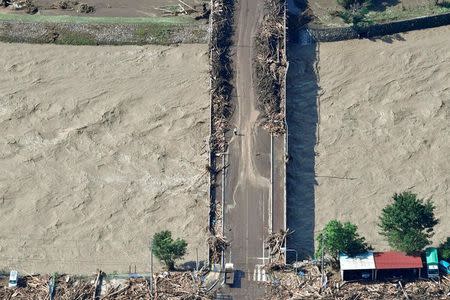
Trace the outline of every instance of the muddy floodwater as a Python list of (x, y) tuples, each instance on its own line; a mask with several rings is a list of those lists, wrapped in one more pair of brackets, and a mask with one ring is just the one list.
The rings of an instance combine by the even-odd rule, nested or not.
[(195, 261), (197, 247), (201, 259), (207, 259), (206, 240), (209, 208), (207, 176), (205, 166), (208, 162), (207, 143), (209, 132), (209, 83), (207, 45), (100, 47), (10, 44), (0, 44), (0, 240), (0, 265), (2, 269), (17, 269), (22, 272), (61, 273), (92, 273), (98, 268), (106, 272), (128, 272), (130, 265), (139, 272), (149, 271), (149, 240), (156, 231), (170, 229), (174, 236), (186, 239), (189, 244), (186, 261)]
[(413, 32), (372, 40), (358, 40), (308, 45), (290, 44), (289, 51), (288, 100), (289, 148), (291, 159), (288, 168), (288, 227), (295, 230), (288, 244), (305, 256), (313, 254), (314, 238), (329, 220), (351, 221), (357, 225), (361, 234), (378, 250), (388, 250), (387, 242), (378, 234), (377, 221), (382, 209), (388, 204), (391, 196), (396, 192), (411, 191), (426, 199), (431, 198), (436, 206), (435, 213), (441, 222), (435, 227), (434, 246), (449, 236), (450, 220), (450, 26)]

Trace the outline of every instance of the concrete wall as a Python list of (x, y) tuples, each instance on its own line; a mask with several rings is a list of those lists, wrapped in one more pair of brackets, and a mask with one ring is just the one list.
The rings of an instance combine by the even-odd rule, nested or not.
[(352, 26), (335, 28), (327, 28), (314, 25), (308, 25), (308, 30), (317, 42), (328, 42), (346, 40), (360, 38), (368, 38), (389, 35), (407, 31), (438, 27), (450, 24), (450, 13), (449, 13), (439, 15), (412, 19), (381, 24), (377, 24), (359, 27)]

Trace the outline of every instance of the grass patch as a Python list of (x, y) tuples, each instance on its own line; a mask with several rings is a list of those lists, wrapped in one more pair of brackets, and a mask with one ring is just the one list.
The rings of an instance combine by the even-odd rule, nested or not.
[(0, 21), (14, 21), (31, 22), (54, 23), (90, 24), (138, 24), (161, 25), (182, 25), (195, 23), (195, 20), (191, 17), (120, 17), (97, 17), (75, 16), (59, 15), (61, 16), (32, 15), (6, 14), (0, 14)]
[(434, 5), (420, 6), (415, 8), (407, 9), (393, 9), (389, 8), (384, 11), (380, 12), (371, 11), (366, 14), (366, 18), (371, 21), (375, 23), (385, 23), (391, 21), (395, 21), (415, 18), (442, 14), (450, 12), (450, 5), (447, 3), (440, 5)]
[(96, 39), (87, 34), (81, 33), (68, 32), (64, 32), (66, 33), (60, 34), (60, 36), (56, 41), (57, 44), (70, 45), (95, 45), (97, 44)]

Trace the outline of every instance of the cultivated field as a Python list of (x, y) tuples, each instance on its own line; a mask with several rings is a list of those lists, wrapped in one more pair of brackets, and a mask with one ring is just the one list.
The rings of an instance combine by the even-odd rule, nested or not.
[(313, 247), (312, 237), (331, 219), (336, 218), (340, 220), (353, 222), (359, 226), (360, 231), (377, 250), (387, 249), (388, 245), (378, 233), (377, 223), (381, 210), (389, 201), (393, 193), (410, 190), (425, 198), (432, 198), (436, 206), (436, 214), (441, 219), (433, 239), (435, 245), (449, 235), (450, 221), (450, 53), (450, 26), (413, 32), (379, 40), (358, 40), (321, 44), (317, 46), (294, 46), (290, 54), (291, 63), (288, 100), (290, 135), (290, 152), (292, 159), (289, 167), (290, 227), (296, 230), (293, 241), (296, 246), (310, 253)]
[(189, 244), (187, 260), (195, 260), (195, 248), (199, 249), (200, 259), (206, 259), (206, 242), (209, 206), (207, 178), (205, 166), (208, 162), (209, 109), (207, 45), (124, 47), (78, 47), (46, 45), (0, 44), (0, 133), (0, 264), (3, 269), (15, 268), (28, 272), (90, 273), (99, 268), (107, 272), (127, 272), (129, 265), (137, 265), (137, 272), (149, 270), (149, 238), (157, 231), (168, 229), (177, 237), (185, 238)]

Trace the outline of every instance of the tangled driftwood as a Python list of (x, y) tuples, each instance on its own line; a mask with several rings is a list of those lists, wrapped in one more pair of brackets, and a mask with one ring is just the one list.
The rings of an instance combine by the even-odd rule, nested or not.
[(450, 279), (445, 277), (441, 278), (440, 282), (424, 280), (419, 280), (411, 282), (402, 282), (400, 281), (368, 283), (356, 282), (341, 282), (336, 274), (328, 273), (328, 283), (326, 287), (323, 287), (321, 273), (318, 267), (309, 261), (298, 268), (303, 274), (300, 276), (291, 271), (293, 269), (273, 272), (273, 277), (276, 279), (267, 284), (266, 293), (266, 299), (332, 299), (337, 300), (364, 299), (384, 299), (389, 300), (412, 299), (450, 299)]
[[(222, 234), (223, 225), (221, 219), (222, 209), (220, 201), (216, 201), (216, 192), (217, 176), (224, 167), (221, 163), (216, 161), (216, 154), (223, 153), (226, 151), (227, 143), (225, 136), (226, 131), (229, 130), (229, 122), (233, 112), (232, 95), (233, 88), (232, 83), (233, 74), (232, 69), (232, 62), (230, 56), (230, 49), (232, 45), (234, 5), (235, 0), (211, 0), (210, 28), (211, 32), (210, 47), (211, 112), (210, 163), (209, 167), (210, 173), (210, 192), (211, 196), (210, 219), (211, 220), (210, 229), (212, 235)], [(220, 252), (217, 252), (218, 248), (214, 246), (210, 248), (210, 256), (211, 262), (216, 263), (220, 261)]]
[(270, 255), (272, 264), (275, 264), (284, 263), (284, 259), (285, 253), (280, 249), (284, 246), (286, 239), (286, 237), (291, 233), (289, 229), (285, 230), (280, 230), (279, 232), (273, 233), (270, 234), (265, 241), (265, 247), (270, 250)]
[(229, 243), (226, 239), (226, 238), (219, 235), (211, 235), (208, 240), (208, 244), (210, 249), (212, 253), (212, 258), (211, 256), (212, 261), (216, 262), (220, 261), (222, 251), (224, 251), (229, 245)]
[[(197, 300), (212, 299), (212, 295), (205, 291), (199, 278), (203, 276), (205, 272), (200, 271), (200, 276), (195, 277), (189, 272), (178, 272), (155, 274), (153, 280), (153, 294), (151, 291), (150, 285), (148, 280), (144, 278), (134, 278), (126, 279), (122, 284), (111, 284), (107, 282), (102, 293), (99, 289), (99, 275), (102, 274), (100, 270), (95, 277), (73, 277), (66, 275), (59, 276), (55, 275), (55, 288), (53, 293), (54, 299), (67, 300), (72, 299), (85, 300), (89, 299), (110, 300), (141, 299), (193, 299)], [(20, 279), (19, 287), (12, 289), (7, 287), (7, 281), (2, 282), (2, 286), (0, 286), (0, 299), (17, 299), (21, 300), (38, 299), (50, 299), (49, 276), (27, 276)]]
[(230, 47), (232, 46), (233, 24), (234, 0), (214, 0), (212, 6), (211, 14), (212, 28), (210, 45), (211, 65), (211, 82), (212, 104), (212, 119), (211, 150), (218, 152), (224, 151), (226, 147), (225, 132), (228, 128), (228, 123), (233, 111), (233, 106), (231, 100), (231, 96), (233, 88), (231, 82), (233, 77), (230, 54)]
[(285, 107), (284, 90), (287, 65), (285, 43), (285, 5), (283, 0), (265, 0), (265, 15), (257, 34), (255, 42), (256, 46), (256, 54), (254, 66), (256, 79), (257, 99), (259, 108), (262, 112), (263, 118), (263, 126), (270, 132), (274, 134), (283, 134), (285, 131)]

